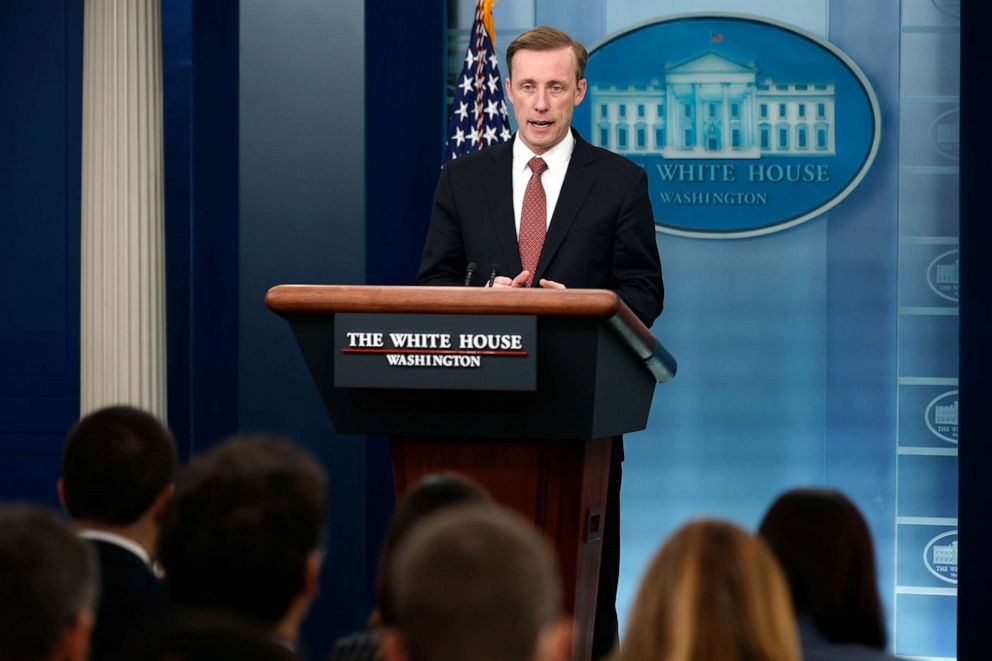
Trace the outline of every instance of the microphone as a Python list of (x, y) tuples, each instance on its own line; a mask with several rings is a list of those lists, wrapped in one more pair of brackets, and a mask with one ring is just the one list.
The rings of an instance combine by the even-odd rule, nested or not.
[(493, 285), (499, 269), (499, 265), (496, 261), (491, 264), (491, 269), (488, 275), (486, 287), (492, 287)]
[(472, 278), (477, 268), (477, 264), (474, 262), (470, 262), (467, 267), (464, 282), (464, 286), (469, 286)]

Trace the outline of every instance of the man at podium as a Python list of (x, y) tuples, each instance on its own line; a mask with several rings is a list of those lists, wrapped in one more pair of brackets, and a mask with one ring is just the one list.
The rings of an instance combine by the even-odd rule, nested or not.
[[(613, 290), (647, 327), (662, 311), (664, 291), (646, 175), (642, 168), (625, 158), (586, 143), (571, 125), (574, 108), (583, 100), (588, 86), (583, 74), (588, 58), (585, 48), (562, 31), (540, 26), (520, 35), (507, 48), (505, 88), (519, 129), (511, 141), (454, 159), (443, 168), (436, 189), (430, 227), (422, 255), (418, 285), (487, 285), (495, 287), (600, 288)], [(618, 636), (615, 603), (619, 566), (619, 494), (623, 448), (619, 438), (613, 445), (592, 658), (605, 656)]]

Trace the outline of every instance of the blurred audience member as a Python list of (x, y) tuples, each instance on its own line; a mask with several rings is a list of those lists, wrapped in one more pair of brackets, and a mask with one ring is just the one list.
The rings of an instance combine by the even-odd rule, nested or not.
[(152, 557), (157, 541), (161, 516), (173, 492), (177, 461), (175, 443), (169, 430), (150, 413), (127, 406), (113, 406), (96, 411), (82, 418), (69, 433), (63, 453), (62, 474), (57, 487), (63, 506), (75, 522), (80, 535), (94, 544), (100, 564), (101, 582), (100, 598), (93, 638), (92, 657), (97, 660), (117, 658), (128, 635), (145, 625), (168, 606), (166, 587), (152, 571)]
[(127, 661), (215, 661), (229, 659), (240, 661), (293, 661), (297, 657), (290, 649), (276, 641), (264, 631), (260, 631), (250, 622), (231, 614), (193, 611), (175, 614), (160, 621), (150, 628), (147, 633), (128, 648), (122, 657)]
[(885, 625), (878, 591), (873, 546), (866, 522), (854, 504), (840, 492), (824, 489), (796, 489), (784, 493), (773, 503), (760, 525), (760, 532), (778, 558), (790, 585), (794, 607), (797, 615), (804, 657), (807, 661), (838, 659), (891, 659), (883, 651), (886, 644)]
[(466, 477), (453, 473), (438, 473), (426, 475), (410, 486), (398, 504), (388, 526), (380, 553), (376, 581), (377, 606), (369, 617), (368, 630), (352, 634), (338, 640), (330, 656), (330, 661), (372, 661), (379, 658), (377, 630), (381, 627), (396, 625), (394, 610), (390, 605), (393, 590), (390, 569), (397, 546), (404, 540), (410, 531), (432, 514), (455, 505), (490, 503), (490, 497), (480, 485)]
[(233, 438), (194, 458), (179, 476), (176, 492), (163, 520), (159, 549), (172, 599), (178, 608), (231, 612), (256, 621), (277, 639), (293, 649), (298, 642), (300, 626), (317, 592), (327, 507), (327, 480), (323, 470), (309, 455), (289, 441), (264, 436)]
[(633, 606), (618, 657), (624, 661), (799, 661), (800, 655), (796, 626), (786, 582), (772, 554), (761, 540), (733, 524), (714, 520), (700, 520), (683, 525), (661, 548), (646, 571)]
[(496, 506), (485, 507), (468, 505), (437, 513), (412, 530), (396, 551), (391, 570), (396, 626), (385, 631), (382, 642), (383, 657), (388, 661), (563, 661), (571, 656), (572, 621), (562, 614), (560, 580), (552, 550), (536, 529), (517, 515)]
[(91, 633), (97, 594), (97, 568), (91, 549), (51, 511), (29, 505), (0, 505), (0, 658), (4, 661), (36, 661), (40, 660), (81, 661), (89, 658)]

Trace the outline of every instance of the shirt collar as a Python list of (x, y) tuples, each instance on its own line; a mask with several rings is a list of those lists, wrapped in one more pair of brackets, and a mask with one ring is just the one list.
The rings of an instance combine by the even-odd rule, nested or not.
[(538, 156), (544, 160), (548, 167), (548, 171), (555, 171), (559, 168), (566, 168), (575, 146), (575, 138), (570, 129), (566, 135), (559, 143), (543, 154), (538, 155), (533, 153), (522, 140), (518, 131), (514, 139), (513, 152), (514, 163), (518, 170), (528, 169), (528, 163), (533, 156)]
[(88, 540), (105, 542), (122, 548), (132, 553), (140, 558), (146, 565), (151, 566), (151, 560), (149, 554), (142, 546), (127, 538), (113, 533), (91, 529), (84, 529), (79, 532), (79, 536)]

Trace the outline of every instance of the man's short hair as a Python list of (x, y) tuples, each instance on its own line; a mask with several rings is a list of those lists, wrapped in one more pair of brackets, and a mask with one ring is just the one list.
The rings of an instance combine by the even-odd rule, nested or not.
[(548, 544), (535, 528), (518, 516), (502, 508), (467, 505), (440, 512), (422, 523), (399, 547), (394, 563), (395, 602), (398, 628), (402, 631), (410, 661), (516, 661), (533, 658), (542, 629), (554, 623), (561, 612), (561, 585), (554, 556)]
[(167, 427), (150, 413), (130, 406), (112, 406), (95, 411), (79, 420), (68, 435), (63, 454), (62, 472), (63, 490), (66, 509), (74, 519), (90, 519), (101, 523), (125, 525), (135, 522), (150, 508), (157, 497), (175, 478), (177, 463), (175, 442)]
[(287, 440), (266, 436), (233, 438), (194, 458), (179, 476), (176, 492), (163, 518), (159, 554), (173, 601), (181, 607), (215, 608), (248, 616), (269, 625), (277, 623), (287, 612), (294, 598), (303, 590), (307, 559), (322, 543), (327, 505), (327, 479), (323, 470), (309, 454)]
[(455, 473), (433, 473), (423, 477), (410, 486), (398, 503), (388, 526), (380, 552), (376, 582), (378, 617), (376, 624), (393, 625), (395, 621), (393, 602), (393, 584), (391, 574), (394, 556), (398, 548), (411, 532), (426, 519), (445, 509), (472, 504), (482, 506), (492, 503), (491, 497), (480, 484), (463, 475)]
[(46, 658), (54, 652), (63, 632), (83, 611), (93, 613), (97, 594), (97, 566), (91, 550), (55, 513), (41, 507), (26, 505), (0, 505), (0, 658), (9, 661)]
[(512, 78), (512, 63), (513, 57), (519, 50), (542, 51), (551, 51), (566, 48), (571, 48), (576, 56), (577, 68), (577, 82), (584, 78), (584, 73), (588, 60), (588, 53), (582, 44), (571, 38), (566, 32), (547, 26), (538, 26), (520, 35), (509, 44), (506, 53), (506, 62), (508, 77)]

